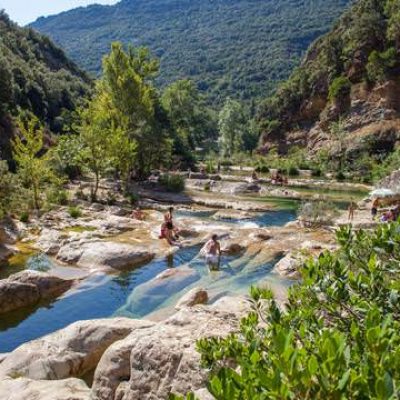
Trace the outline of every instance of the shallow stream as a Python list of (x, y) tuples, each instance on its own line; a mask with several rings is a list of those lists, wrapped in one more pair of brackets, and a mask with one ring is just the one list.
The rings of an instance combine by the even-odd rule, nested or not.
[[(71, 323), (80, 320), (121, 316), (140, 318), (155, 312), (161, 317), (167, 314), (179, 298), (192, 287), (203, 287), (207, 290), (212, 301), (224, 295), (246, 294), (251, 284), (267, 283), (278, 295), (285, 292), (291, 283), (270, 272), (277, 260), (258, 261), (257, 256), (222, 257), (221, 268), (216, 272), (210, 272), (202, 259), (198, 257), (200, 245), (180, 249), (166, 258), (156, 259), (141, 267), (130, 271), (116, 274), (96, 274), (84, 279), (68, 293), (56, 300), (0, 315), (0, 353), (9, 352), (23, 343), (62, 328)], [(244, 221), (228, 220), (222, 222), (228, 224), (238, 224), (245, 227), (281, 226), (295, 219), (295, 212), (290, 210), (282, 210), (258, 214)], [(41, 254), (30, 257), (24, 267), (30, 269), (47, 270), (69, 268), (73, 273), (73, 268), (60, 266), (46, 256)], [(182, 268), (191, 273), (178, 279), (166, 280), (160, 284), (155, 285), (150, 281), (167, 268)], [(214, 212), (199, 212), (181, 211), (176, 217), (199, 219), (211, 225), (217, 223), (212, 217)], [(78, 277), (79, 271), (75, 271)]]

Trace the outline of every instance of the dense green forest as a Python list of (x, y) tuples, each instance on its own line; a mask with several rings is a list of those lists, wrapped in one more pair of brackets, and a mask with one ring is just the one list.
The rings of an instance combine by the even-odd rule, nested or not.
[[(296, 69), (288, 80), (282, 84), (275, 94), (263, 102), (258, 118), (265, 140), (270, 139), (280, 142), (285, 142), (285, 133), (294, 128), (310, 127), (330, 105), (335, 104), (338, 112), (335, 116), (337, 120), (347, 112), (349, 107), (349, 97), (352, 86), (358, 83), (364, 83), (367, 90), (376, 84), (398, 77), (400, 73), (400, 2), (396, 0), (363, 0), (358, 2), (340, 18), (331, 32), (316, 41), (310, 48), (300, 67)], [(306, 107), (310, 104), (314, 105), (310, 108)]]
[(253, 100), (264, 97), (274, 88), (277, 82), (287, 78), (311, 42), (327, 31), (349, 3), (349, 0), (220, 0), (213, 1), (193, 0), (124, 0), (113, 6), (101, 6), (97, 5), (77, 9), (54, 16), (39, 19), (31, 26), (50, 36), (83, 68), (94, 73), (100, 73), (101, 57), (108, 52), (111, 41), (119, 41), (149, 48), (154, 56), (161, 59), (161, 72), (157, 84), (164, 86), (178, 79), (191, 79), (217, 103), (222, 103), (227, 96), (241, 100)]
[(64, 52), (53, 44), (47, 37), (39, 34), (32, 29), (21, 28), (10, 20), (5, 13), (1, 11), (0, 16), (0, 150), (5, 158), (10, 158), (9, 140), (13, 129), (12, 117), (21, 111), (30, 111), (48, 125), (53, 132), (61, 132), (64, 124), (68, 122), (71, 113), (82, 99), (90, 90), (91, 82), (87, 75), (65, 56)]

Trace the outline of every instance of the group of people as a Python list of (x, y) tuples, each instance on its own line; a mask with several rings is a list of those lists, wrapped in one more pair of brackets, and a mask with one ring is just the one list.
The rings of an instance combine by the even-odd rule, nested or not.
[[(219, 269), (220, 261), (222, 253), (220, 243), (216, 234), (213, 234), (210, 240), (209, 239), (200, 252), (201, 255), (205, 257), (206, 262), (211, 270), (215, 270)], [(179, 246), (179, 228), (175, 225), (174, 220), (174, 208), (170, 207), (167, 212), (164, 216), (164, 220), (161, 226), (160, 239), (166, 239), (169, 244), (173, 246)]]
[[(394, 207), (389, 209), (382, 213), (379, 219), (382, 222), (392, 222), (397, 220), (400, 216), (400, 205), (398, 204)], [(371, 215), (373, 220), (375, 220), (378, 216), (379, 207), (381, 206), (381, 200), (377, 197), (373, 202), (371, 208)]]

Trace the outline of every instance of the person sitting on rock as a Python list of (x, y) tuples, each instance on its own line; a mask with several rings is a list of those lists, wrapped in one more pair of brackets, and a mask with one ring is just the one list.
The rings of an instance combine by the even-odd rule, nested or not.
[(221, 253), (222, 253), (220, 243), (218, 240), (218, 236), (215, 234), (213, 234), (210, 240), (206, 243), (201, 251), (201, 253), (205, 255), (207, 265), (209, 266), (210, 270), (217, 270), (219, 269)]
[(162, 225), (161, 226), (161, 232), (159, 238), (162, 239), (166, 239), (170, 245), (176, 245), (179, 238), (176, 227), (174, 226), (173, 219), (173, 211), (174, 211), (173, 207), (169, 207), (168, 211), (164, 216), (164, 221)]
[(161, 227), (161, 232), (159, 238), (162, 239), (166, 239), (169, 245), (171, 245), (171, 246), (176, 244), (176, 238), (174, 235), (173, 226), (172, 222), (166, 221), (165, 220)]

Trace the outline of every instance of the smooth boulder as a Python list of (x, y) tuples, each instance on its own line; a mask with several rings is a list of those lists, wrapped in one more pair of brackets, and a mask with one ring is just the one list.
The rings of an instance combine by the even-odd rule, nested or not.
[(184, 295), (181, 298), (178, 302), (175, 307), (178, 310), (184, 307), (192, 307), (199, 304), (206, 304), (208, 301), (208, 294), (206, 290), (205, 289), (196, 287), (190, 290)]
[(288, 254), (277, 262), (277, 263), (272, 271), (277, 273), (281, 276), (290, 279), (296, 280), (301, 278), (301, 274), (300, 269), (304, 262), (304, 259), (300, 257), (296, 257), (292, 254)]
[(6, 279), (0, 280), (0, 313), (12, 311), (22, 307), (33, 305), (43, 300), (58, 296), (67, 290), (72, 286), (73, 281), (64, 279), (46, 273), (35, 271), (27, 270), (13, 275)]
[(144, 263), (151, 261), (154, 256), (154, 254), (144, 248), (128, 244), (115, 242), (97, 240), (82, 243), (78, 242), (73, 242), (61, 248), (57, 256), (57, 260), (68, 263), (76, 263), (78, 266), (89, 269), (114, 269), (121, 270), (135, 267)]
[(124, 338), (133, 331), (151, 327), (154, 323), (146, 321), (122, 318), (82, 321), (74, 323), (65, 328), (33, 341), (25, 343), (7, 355), (0, 365), (0, 379), (18, 376), (37, 380), (44, 379), (53, 380), (74, 377), (80, 377), (95, 368), (105, 350), (113, 343)]
[(126, 338), (114, 344), (108, 348), (101, 359), (95, 372), (92, 390), (92, 398), (98, 400), (123, 400), (127, 399), (156, 400), (167, 399), (171, 393), (182, 394), (204, 388), (206, 384), (208, 371), (200, 366), (200, 355), (196, 349), (196, 341), (201, 338), (216, 336), (225, 336), (232, 332), (237, 331), (239, 323), (239, 316), (232, 312), (222, 311), (205, 306), (200, 306), (195, 308), (184, 308), (165, 321), (156, 324), (150, 328), (134, 331)]

